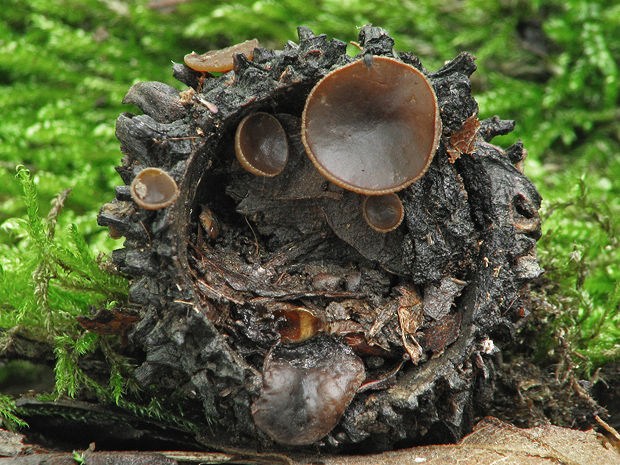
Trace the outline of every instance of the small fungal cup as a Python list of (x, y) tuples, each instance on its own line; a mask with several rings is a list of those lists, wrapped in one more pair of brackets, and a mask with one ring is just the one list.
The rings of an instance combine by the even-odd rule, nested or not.
[(375, 56), (370, 67), (362, 60), (343, 66), (326, 75), (311, 91), (306, 101), (302, 116), (301, 135), (308, 155), (319, 171), (331, 181), (346, 189), (363, 194), (376, 195), (399, 191), (419, 179), (426, 171), (437, 149), (441, 132), (441, 124), (436, 96), (428, 79), (418, 70), (412, 66), (392, 58)]
[(267, 356), (263, 368), (263, 381), (262, 392), (252, 406), (252, 415), (256, 425), (274, 440), (282, 444), (295, 445), (305, 445), (310, 444), (322, 438), (334, 428), (365, 378), (365, 369), (362, 360), (347, 347), (332, 340), (326, 336), (322, 338), (314, 338), (306, 342), (289, 347), (282, 346), (274, 348)]
[(136, 204), (145, 209), (150, 210), (155, 210), (164, 208), (172, 204), (177, 198), (179, 194), (179, 189), (175, 180), (165, 171), (159, 168), (150, 167), (144, 169), (137, 174), (130, 186), (130, 190), (132, 198)]
[(302, 342), (309, 339), (317, 334), (317, 333), (326, 329), (326, 322), (324, 316), (315, 314), (309, 310), (299, 307), (290, 308), (277, 310), (273, 313), (277, 320), (276, 327), (282, 341), (287, 342)]
[(364, 218), (370, 227), (376, 231), (382, 233), (386, 233), (394, 230), (401, 224), (404, 217), (404, 209), (402, 203), (395, 193), (373, 196), (367, 196), (363, 202), (362, 209)]
[(278, 175), (285, 168), (289, 154), (289, 148), (286, 133), (277, 118), (270, 114), (262, 112), (258, 112), (247, 116), (238, 125), (235, 135), (235, 152), (238, 160), (246, 170), (256, 175), (271, 177)]
[(190, 54), (185, 55), (184, 60), (187, 66), (197, 71), (204, 72), (226, 72), (232, 70), (234, 66), (234, 62), (233, 58), (235, 53), (242, 53), (251, 61), (253, 57), (253, 51), (258, 45), (258, 39), (254, 39), (219, 50), (213, 50), (201, 55), (194, 52)]

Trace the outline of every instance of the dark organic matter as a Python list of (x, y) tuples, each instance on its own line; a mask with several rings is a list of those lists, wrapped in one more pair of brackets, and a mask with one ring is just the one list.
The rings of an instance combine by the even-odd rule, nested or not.
[[(330, 451), (377, 450), (438, 441), (459, 441), (493, 398), (497, 351), (482, 351), (482, 341), (492, 340), (500, 350), (512, 341), (514, 331), (529, 314), (529, 282), (542, 273), (536, 258), (536, 241), (540, 236), (539, 193), (519, 169), (525, 154), (521, 143), (505, 150), (491, 143), (494, 136), (512, 131), (514, 123), (496, 118), (480, 121), (469, 78), (476, 69), (473, 56), (463, 52), (436, 72), (428, 72), (412, 53), (395, 53), (391, 37), (381, 28), (366, 26), (360, 30), (360, 55), (348, 57), (345, 43), (299, 27), (299, 44), (289, 42), (283, 50), (254, 49), (252, 59), (235, 54), (233, 70), (217, 77), (174, 63), (174, 76), (188, 87), (176, 93), (155, 83), (132, 87), (130, 101), (142, 108), (144, 115), (121, 114), (115, 127), (125, 157), (117, 170), (125, 185), (116, 188), (116, 198), (102, 207), (98, 222), (125, 236), (124, 246), (112, 254), (117, 268), (131, 277), (130, 298), (139, 311), (139, 320), (127, 334), (146, 354), (136, 372), (140, 382), (193, 398), (202, 404), (202, 420), (212, 443), (222, 446), (274, 449), (315, 441)], [(421, 178), (396, 193), (406, 216), (401, 225), (388, 232), (376, 232), (366, 223), (362, 210), (364, 196), (333, 184), (314, 167), (302, 144), (302, 113), (309, 93), (321, 79), (338, 68), (359, 61), (367, 68), (383, 56), (414, 67), (432, 84), (443, 129), (434, 158)], [(244, 117), (259, 112), (273, 114), (283, 127), (290, 148), (287, 164), (278, 175), (266, 178), (249, 173), (238, 164), (234, 149), (235, 130)], [(355, 370), (335, 411), (322, 400), (321, 386), (306, 368), (324, 363), (305, 350), (319, 344), (335, 358), (349, 353), (366, 378), (352, 399), (348, 398), (362, 376)], [(171, 175), (179, 186), (179, 199), (165, 208), (148, 211), (134, 204), (128, 187), (143, 167), (158, 167)], [(281, 425), (271, 430), (279, 416), (269, 399), (281, 399), (289, 387), (309, 386), (288, 396), (281, 418), (304, 418), (297, 432)], [(296, 381), (275, 387), (275, 368), (289, 372)], [(318, 429), (309, 412), (324, 419), (325, 429)]]

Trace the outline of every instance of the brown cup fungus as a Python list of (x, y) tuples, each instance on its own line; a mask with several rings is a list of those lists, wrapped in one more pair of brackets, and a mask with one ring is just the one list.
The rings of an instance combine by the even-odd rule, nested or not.
[(179, 189), (175, 180), (165, 171), (159, 168), (150, 167), (144, 169), (137, 174), (130, 186), (130, 190), (132, 198), (136, 204), (145, 209), (150, 210), (155, 210), (164, 208), (172, 204), (177, 198), (179, 193)]
[(258, 112), (245, 117), (238, 126), (235, 135), (235, 152), (238, 160), (245, 169), (254, 174), (267, 177), (272, 177), (281, 173), (285, 166), (289, 155), (289, 148), (286, 134), (281, 124), (273, 115), (262, 112)]
[(364, 218), (370, 227), (376, 231), (382, 233), (386, 233), (395, 229), (401, 224), (404, 217), (404, 211), (402, 203), (395, 193), (373, 196), (367, 196), (364, 200), (362, 208)]
[(309, 156), (319, 171), (331, 181), (343, 188), (363, 194), (376, 195), (399, 191), (419, 179), (426, 171), (438, 146), (441, 129), (437, 100), (431, 84), (421, 72), (412, 66), (392, 58), (375, 56), (370, 67), (362, 59), (339, 68), (325, 76), (312, 90), (307, 98), (302, 116), (302, 139)]
[(305, 445), (310, 444), (322, 438), (334, 428), (365, 378), (365, 369), (362, 360), (347, 347), (328, 337), (317, 337), (303, 343), (288, 347), (284, 346), (274, 348), (266, 357), (263, 368), (263, 385), (261, 395), (252, 406), (252, 414), (256, 425), (278, 443), (292, 445)]
[(200, 55), (194, 52), (190, 54), (185, 55), (184, 60), (187, 66), (197, 71), (204, 72), (226, 72), (232, 70), (234, 66), (234, 53), (243, 53), (250, 61), (253, 57), (253, 51), (258, 45), (258, 39), (254, 39), (219, 50), (210, 51)]

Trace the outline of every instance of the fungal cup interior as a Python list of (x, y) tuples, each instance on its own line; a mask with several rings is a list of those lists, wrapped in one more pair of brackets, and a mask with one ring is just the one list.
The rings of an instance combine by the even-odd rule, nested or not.
[(170, 175), (160, 168), (144, 168), (135, 178), (130, 187), (130, 191), (133, 199), (140, 207), (150, 210), (154, 210), (163, 208), (173, 203), (178, 196), (179, 190), (175, 180)]
[(437, 101), (432, 87), (424, 75), (412, 66), (388, 57), (375, 57), (372, 66), (367, 66), (362, 59), (331, 72), (314, 87), (307, 100), (302, 119), (302, 136), (309, 155), (319, 170), (332, 181), (352, 191), (370, 194), (381, 194), (401, 190), (422, 176), (433, 158), (441, 131)]
[(286, 133), (276, 117), (268, 113), (258, 112), (246, 116), (239, 124), (235, 133), (235, 153), (238, 160), (245, 169), (256, 175), (270, 177), (280, 174), (284, 168), (288, 159), (289, 151)]

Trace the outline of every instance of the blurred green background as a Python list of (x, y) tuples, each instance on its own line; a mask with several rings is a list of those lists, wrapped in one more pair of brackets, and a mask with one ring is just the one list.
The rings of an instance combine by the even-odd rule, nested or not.
[[(256, 37), (265, 48), (282, 48), (288, 40), (297, 41), (296, 27), (300, 25), (345, 41), (357, 40), (358, 28), (368, 23), (385, 28), (395, 39), (395, 49), (416, 53), (431, 72), (463, 50), (477, 56), (478, 71), (472, 76), (473, 92), (480, 106), (480, 120), (494, 115), (517, 121), (514, 133), (493, 140), (505, 148), (520, 138), (529, 152), (525, 169), (543, 195), (544, 234), (538, 252), (547, 274), (535, 287), (535, 309), (545, 345), (538, 348), (543, 357), (556, 358), (561, 345), (580, 355), (571, 366), (586, 371), (620, 355), (620, 111), (619, 107), (620, 7), (615, 0), (500, 0), (381, 0), (281, 0), (191, 1), (169, 0), (0, 0), (0, 272), (0, 301), (5, 313), (22, 305), (15, 296), (32, 286), (31, 278), (36, 269), (28, 227), (24, 226), (28, 205), (15, 166), (26, 165), (33, 177), (40, 216), (46, 216), (53, 198), (65, 188), (72, 188), (55, 230), (58, 238), (83, 236), (90, 258), (123, 246), (95, 223), (99, 207), (113, 198), (113, 187), (121, 183), (114, 169), (121, 157), (113, 129), (117, 115), (124, 111), (139, 111), (120, 103), (129, 87), (136, 82), (154, 80), (184, 88), (172, 78), (171, 61), (182, 62), (184, 54), (194, 51), (201, 53)], [(20, 323), (21, 319), (0, 319), (0, 327)], [(89, 300), (76, 305), (85, 313)]]

